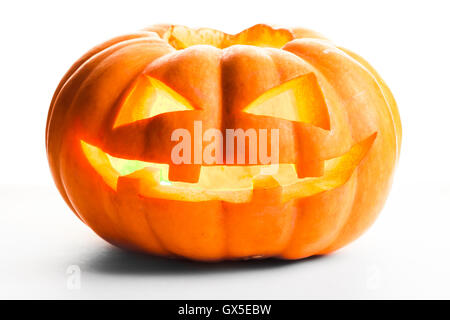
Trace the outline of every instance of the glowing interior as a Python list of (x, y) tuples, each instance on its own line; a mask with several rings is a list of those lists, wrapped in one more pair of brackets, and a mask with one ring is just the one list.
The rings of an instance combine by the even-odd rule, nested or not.
[(242, 111), (254, 114), (267, 116), (300, 122), (309, 123), (327, 130), (330, 130), (329, 116), (326, 104), (321, 90), (318, 84), (314, 74), (310, 73), (295, 78), (269, 90), (255, 100)]
[(234, 35), (227, 34), (220, 31), (206, 28), (197, 29), (193, 29), (183, 26), (173, 26), (163, 36), (176, 50), (184, 49), (191, 46), (200, 44), (207, 45), (211, 45), (222, 49), (234, 45), (250, 45), (262, 47), (266, 47), (281, 48), (288, 42), (294, 39), (292, 33), (286, 29), (275, 29), (269, 26), (259, 24)]
[[(201, 168), (199, 180), (196, 184), (180, 182), (173, 182), (169, 181), (169, 164), (163, 164), (117, 158), (105, 153), (111, 165), (117, 172), (119, 176), (124, 176), (132, 174), (132, 173), (148, 167), (155, 168), (160, 172), (159, 177), (159, 182), (163, 184), (170, 185), (175, 184), (199, 188), (218, 189), (242, 188), (251, 187), (252, 183), (252, 179), (260, 173), (262, 168), (270, 167), (266, 165), (242, 166), (205, 166)], [(295, 181), (297, 176), (295, 166), (291, 164), (280, 164), (278, 168), (277, 172), (274, 176), (280, 183), (287, 184)], [(85, 149), (94, 147), (85, 143)], [(102, 151), (97, 148), (94, 152), (98, 153)]]
[(188, 101), (169, 87), (157, 79), (143, 75), (138, 78), (127, 95), (122, 104), (114, 124), (114, 128), (126, 124), (134, 122), (139, 120), (153, 117), (159, 114), (177, 111), (193, 110), (194, 109)]
[(350, 177), (371, 146), (376, 136), (375, 134), (355, 145), (345, 154), (337, 158), (325, 161), (325, 171), (323, 176), (319, 177), (298, 179), (293, 164), (279, 164), (279, 170), (272, 176), (263, 176), (263, 186), (258, 186), (261, 176), (260, 171), (263, 166), (205, 166), (201, 168), (200, 176), (197, 183), (173, 182), (168, 180), (169, 165), (165, 164), (160, 164), (117, 158), (107, 154), (97, 147), (82, 141), (81, 146), (84, 154), (89, 162), (96, 171), (111, 188), (118, 192), (118, 181), (134, 180), (138, 182), (136, 192), (142, 196), (190, 201), (222, 200), (232, 202), (250, 202), (256, 190), (282, 187), (282, 202), (295, 198), (304, 197), (335, 188), (345, 183)]

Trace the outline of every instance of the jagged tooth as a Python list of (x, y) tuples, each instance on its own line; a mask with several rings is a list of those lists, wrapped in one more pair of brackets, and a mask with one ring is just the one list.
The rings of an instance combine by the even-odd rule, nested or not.
[(169, 180), (172, 181), (179, 181), (183, 182), (194, 183), (198, 182), (200, 174), (201, 166), (202, 165), (186, 164), (183, 164), (179, 165), (169, 165)]
[(299, 178), (314, 177), (319, 177), (323, 175), (324, 173), (324, 161), (322, 160), (310, 161), (303, 161), (302, 159), (298, 159), (296, 166), (297, 177)]
[(126, 192), (130, 193), (139, 194), (141, 190), (145, 190), (153, 187), (159, 184), (160, 180), (160, 169), (152, 167), (147, 167), (142, 169), (125, 176), (120, 176), (118, 180), (117, 187), (117, 192)]
[(254, 179), (252, 180), (253, 184), (253, 191), (252, 200), (253, 202), (266, 203), (268, 204), (273, 203), (277, 203), (281, 202), (282, 188), (278, 181), (271, 175), (264, 175), (260, 174), (252, 178)]

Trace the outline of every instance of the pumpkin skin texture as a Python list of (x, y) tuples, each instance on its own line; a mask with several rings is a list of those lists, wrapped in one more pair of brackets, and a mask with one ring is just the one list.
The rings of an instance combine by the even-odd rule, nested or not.
[[(318, 33), (304, 29), (276, 29), (266, 25), (256, 25), (236, 35), (230, 35), (211, 29), (191, 29), (182, 26), (156, 25), (145, 30), (116, 38), (94, 48), (76, 62), (62, 79), (51, 102), (46, 129), (46, 148), (51, 171), (57, 187), (72, 211), (101, 237), (114, 245), (157, 255), (207, 261), (274, 257), (286, 259), (296, 259), (333, 252), (360, 236), (375, 220), (387, 197), (399, 155), (401, 140), (401, 125), (396, 103), (388, 87), (372, 67), (355, 53), (338, 47)], [(182, 127), (194, 133), (193, 123), (202, 120), (204, 130), (211, 128), (280, 128), (280, 167), (278, 176), (263, 175), (246, 166), (211, 165), (207, 163), (175, 165), (171, 162), (170, 153), (175, 143), (169, 139), (173, 130)], [(270, 99), (277, 99), (286, 91), (300, 109), (297, 121), (276, 115), (277, 109), (287, 104), (285, 100), (277, 100), (276, 109), (265, 107)], [(174, 109), (154, 115), (157, 96), (172, 102)], [(121, 172), (115, 163), (131, 164), (154, 163), (156, 165)], [(159, 183), (164, 170), (169, 186)], [(262, 110), (272, 110), (270, 114), (261, 114)]]

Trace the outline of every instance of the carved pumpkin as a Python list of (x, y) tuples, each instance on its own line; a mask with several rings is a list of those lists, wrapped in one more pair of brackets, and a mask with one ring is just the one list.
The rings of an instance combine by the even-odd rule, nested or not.
[[(116, 38), (93, 49), (75, 63), (62, 80), (54, 95), (47, 122), (46, 143), (49, 162), (56, 185), (67, 203), (79, 218), (104, 239), (115, 245), (159, 255), (183, 257), (200, 260), (211, 260), (269, 257), (295, 259), (332, 252), (353, 240), (372, 224), (385, 201), (399, 154), (401, 135), (400, 119), (393, 96), (381, 78), (362, 58), (347, 50), (338, 47), (314, 32), (302, 29), (277, 29), (264, 25), (257, 25), (236, 35), (209, 29), (194, 30), (181, 26), (158, 25), (141, 32)], [(170, 154), (178, 142), (170, 138), (176, 128), (184, 128), (195, 137), (195, 121), (201, 121), (200, 135), (212, 127), (221, 132), (229, 129), (279, 129), (279, 167), (273, 175), (262, 172), (268, 165), (258, 158), (256, 163), (227, 164), (202, 160), (198, 163), (174, 163)], [(222, 154), (215, 154), (215, 160), (224, 159), (231, 149)], [(198, 151), (202, 153), (209, 146), (205, 143)]]

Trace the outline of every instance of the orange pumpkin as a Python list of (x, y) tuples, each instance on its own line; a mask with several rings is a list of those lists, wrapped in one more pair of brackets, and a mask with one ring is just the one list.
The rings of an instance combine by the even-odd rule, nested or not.
[[(338, 47), (315, 32), (303, 29), (275, 29), (266, 25), (256, 25), (234, 36), (210, 29), (191, 29), (181, 26), (157, 25), (142, 31), (113, 39), (93, 49), (75, 63), (62, 80), (54, 95), (49, 112), (46, 133), (46, 145), (50, 166), (56, 185), (67, 203), (79, 218), (104, 239), (115, 245), (159, 255), (212, 261), (216, 260), (267, 257), (294, 259), (332, 252), (358, 237), (372, 224), (385, 201), (399, 155), (401, 136), (401, 124), (394, 98), (385, 83), (367, 62), (352, 52)], [(279, 167), (274, 174), (262, 173), (267, 165), (259, 160), (256, 164), (231, 165), (216, 163), (175, 164), (170, 156), (176, 143), (170, 136), (178, 128), (184, 128), (195, 135), (194, 121), (202, 121), (202, 133), (208, 129), (279, 129)]]

